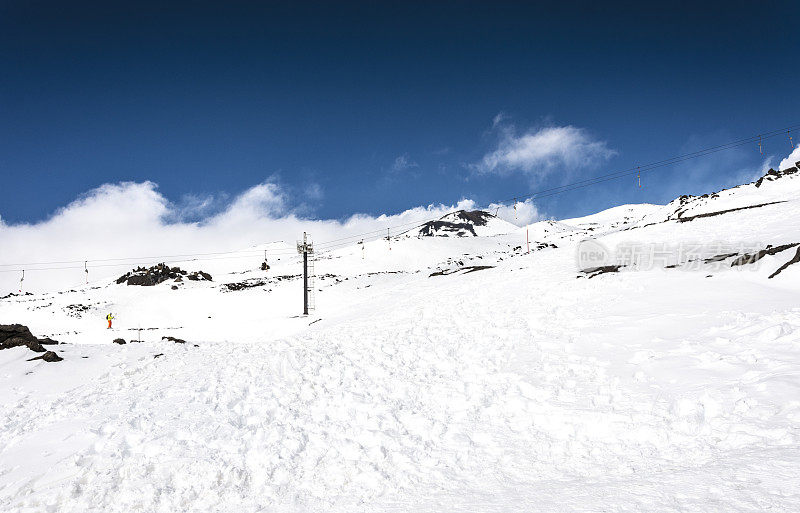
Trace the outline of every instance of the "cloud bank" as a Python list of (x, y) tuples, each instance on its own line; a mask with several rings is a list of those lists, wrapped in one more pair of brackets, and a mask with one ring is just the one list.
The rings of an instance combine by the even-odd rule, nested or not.
[[(477, 208), (474, 201), (465, 198), (454, 205), (431, 205), (412, 208), (398, 214), (376, 216), (357, 214), (343, 220), (322, 220), (305, 217), (305, 206), (292, 207), (292, 200), (278, 184), (269, 182), (261, 183), (230, 199), (210, 198), (188, 198), (174, 204), (160, 193), (156, 184), (149, 182), (106, 184), (84, 194), (68, 205), (58, 210), (47, 220), (31, 224), (6, 224), (0, 218), (0, 294), (18, 291), (20, 274), (4, 270), (26, 268), (24, 290), (52, 290), (78, 286), (84, 281), (83, 260), (90, 260), (91, 280), (118, 276), (135, 265), (151, 265), (161, 260), (179, 261), (187, 258), (142, 259), (99, 264), (98, 260), (238, 251), (269, 242), (284, 241), (290, 247), (278, 251), (293, 253), (293, 244), (305, 231), (311, 233), (318, 244), (322, 242), (407, 224), (405, 229), (455, 210)], [(519, 226), (537, 218), (539, 213), (531, 202), (518, 204), (515, 219), (513, 206), (491, 206), (501, 217)], [(215, 204), (214, 213), (205, 215), (211, 203)], [(48, 267), (77, 267), (46, 271)], [(402, 229), (393, 229), (392, 234), (399, 234)], [(41, 265), (28, 265), (33, 262), (45, 262)]]
[(519, 136), (513, 125), (505, 125), (505, 118), (499, 114), (493, 121), (492, 128), (501, 134), (496, 149), (484, 155), (480, 161), (472, 166), (480, 173), (508, 174), (514, 172), (522, 172), (534, 178), (542, 178), (558, 169), (571, 170), (594, 167), (616, 154), (604, 141), (595, 140), (583, 129), (574, 126), (548, 127), (527, 131)]

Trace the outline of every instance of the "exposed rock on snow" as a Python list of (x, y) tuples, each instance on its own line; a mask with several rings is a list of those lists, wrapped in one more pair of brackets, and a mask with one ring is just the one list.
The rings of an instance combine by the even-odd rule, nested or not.
[(770, 280), (779, 274), (791, 265), (800, 262), (800, 248), (798, 248), (795, 256), (779, 268), (773, 273), (768, 277)]
[(213, 281), (210, 274), (202, 271), (195, 271), (187, 275), (187, 279), (191, 281)]
[(753, 254), (745, 254), (732, 262), (730, 267), (752, 264), (758, 261), (768, 255), (773, 255), (800, 245), (800, 243), (791, 243), (773, 247), (769, 244), (765, 249)]
[(125, 345), (126, 343), (127, 342), (123, 339), (121, 338), (117, 338), (113, 340), (113, 343), (121, 345)]
[(63, 358), (59, 356), (53, 351), (46, 351), (45, 353), (37, 357), (31, 358), (26, 361), (32, 361), (41, 359), (47, 362), (58, 362), (63, 360)]
[(494, 268), (496, 266), (486, 265), (475, 265), (469, 266), (460, 267), (453, 269), (449, 269), (437, 271), (430, 274), (429, 277), (439, 276), (443, 276), (457, 273), (463, 271), (463, 274)]
[(267, 281), (259, 278), (253, 279), (248, 279), (241, 282), (227, 283), (223, 284), (223, 291), (237, 291), (246, 289), (251, 288), (263, 286), (267, 285)]
[(171, 279), (177, 282), (182, 282), (184, 277), (191, 281), (212, 281), (211, 274), (201, 271), (196, 271), (189, 273), (177, 267), (170, 267), (162, 262), (149, 268), (139, 267), (118, 278), (115, 283), (119, 284), (126, 283), (127, 285), (150, 286), (156, 285)]
[(719, 211), (709, 212), (687, 217), (679, 217), (682, 213), (678, 215), (677, 222), (687, 222), (692, 221), (699, 218), (711, 217), (725, 214), (737, 211), (756, 208), (772, 205), (785, 202), (783, 201), (774, 201), (776, 202), (771, 202), (741, 207), (738, 207)]
[(601, 274), (608, 273), (614, 273), (618, 272), (624, 265), (607, 265), (605, 266), (595, 267), (582, 270), (580, 271), (589, 279), (593, 278)]
[(0, 325), (0, 350), (21, 346), (26, 346), (31, 350), (37, 352), (44, 352), (47, 350), (42, 345), (55, 345), (59, 343), (49, 338), (37, 338), (33, 336), (28, 327), (20, 324), (12, 324), (10, 325)]
[(81, 318), (83, 314), (89, 311), (91, 307), (81, 304), (73, 304), (67, 305), (64, 309), (68, 316), (76, 318)]
[(186, 344), (186, 341), (182, 339), (177, 338), (170, 336), (164, 336), (163, 335), (162, 340), (172, 341), (171, 342), (182, 344)]
[(759, 187), (766, 181), (772, 181), (777, 180), (785, 176), (794, 174), (798, 172), (798, 168), (800, 168), (800, 162), (796, 162), (796, 167), (790, 167), (781, 171), (777, 171), (771, 168), (765, 175), (755, 182), (755, 187)]
[(33, 294), (29, 292), (21, 293), (18, 294), (13, 292), (1, 297), (0, 296), (0, 300), (3, 300), (15, 297), (22, 296), (29, 296), (33, 295)]

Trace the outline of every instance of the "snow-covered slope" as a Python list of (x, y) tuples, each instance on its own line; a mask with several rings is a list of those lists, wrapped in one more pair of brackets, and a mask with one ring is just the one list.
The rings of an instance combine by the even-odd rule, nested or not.
[(656, 212), (662, 208), (662, 205), (642, 204), (635, 204), (631, 205), (624, 205), (613, 207), (592, 215), (576, 218), (562, 220), (561, 223), (580, 230), (603, 232), (626, 227), (641, 221), (643, 218)]
[[(23, 347), (0, 350), (0, 503), (5, 511), (555, 511), (796, 511), (800, 509), (800, 325), (798, 245), (775, 250), (800, 241), (800, 173), (782, 173), (769, 179), (703, 197), (679, 199), (665, 206), (628, 205), (583, 218), (530, 225), (531, 253), (527, 252), (525, 229), (508, 228), (488, 216), (486, 226), (471, 222), (476, 236), (425, 237), (418, 232), (316, 254), (315, 313), (302, 317), (301, 267), (296, 256), (270, 261), (270, 271), (259, 270), (260, 261), (171, 262), (185, 270), (210, 272), (213, 281), (168, 280), (151, 287), (127, 286), (110, 280), (58, 293), (7, 297), (0, 301), (0, 323), (18, 322), (64, 343), (55, 347), (63, 362), (26, 361), (36, 354)], [(613, 262), (617, 272), (580, 272), (587, 237)], [(116, 314), (114, 330), (104, 328), (108, 311)], [(166, 336), (184, 339), (184, 345), (161, 339)]]

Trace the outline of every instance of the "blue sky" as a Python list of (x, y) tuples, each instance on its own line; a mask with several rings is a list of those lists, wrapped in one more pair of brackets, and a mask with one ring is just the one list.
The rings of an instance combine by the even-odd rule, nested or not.
[[(652, 7), (633, 2), (599, 6), (589, 3), (552, 7), (512, 2), (361, 3), (357, 4), (316, 3), (254, 6), (250, 3), (174, 3), (52, 2), (0, 2), (0, 182), (4, 191), (0, 214), (5, 223), (37, 222), (104, 183), (150, 181), (191, 220), (215, 213), (252, 186), (269, 181), (278, 184), (290, 205), (301, 205), (304, 216), (340, 219), (357, 212), (375, 215), (433, 203), (453, 204), (465, 197), (482, 204), (656, 160), (800, 122), (799, 2), (661, 2)], [(770, 155), (775, 163), (791, 151), (787, 139), (768, 140), (765, 157), (753, 146), (660, 170), (644, 177), (644, 188), (637, 188), (632, 178), (543, 199), (536, 204), (541, 213), (559, 218), (582, 215), (622, 203), (665, 202), (682, 193), (701, 193), (737, 183), (759, 171)]]

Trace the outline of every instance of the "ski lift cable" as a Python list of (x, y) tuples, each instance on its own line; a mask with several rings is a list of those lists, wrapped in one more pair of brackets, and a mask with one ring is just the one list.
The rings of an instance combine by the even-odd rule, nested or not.
[[(238, 250), (234, 251), (205, 253), (192, 253), (165, 255), (144, 256), (111, 258), (105, 259), (97, 259), (65, 261), (35, 262), (0, 264), (0, 267), (7, 267), (29, 265), (50, 265), (88, 263), (97, 262), (95, 263), (134, 261), (152, 261), (162, 259), (174, 259), (186, 257), (188, 259), (199, 256), (234, 255), (247, 253), (247, 256), (261, 254), (261, 250)], [(293, 255), (295, 253), (281, 248), (281, 252), (275, 253), (270, 253), (271, 256)], [(96, 265), (91, 265), (88, 267), (96, 267)]]
[[(170, 263), (174, 264), (182, 262), (200, 262), (246, 258), (252, 258), (252, 255), (245, 255), (241, 256), (219, 257), (200, 258), (169, 261), (163, 263)], [(85, 269), (115, 267), (129, 267), (132, 265), (147, 265), (151, 262), (140, 261), (135, 262), (111, 263), (88, 265)], [(33, 269), (27, 268), (30, 271), (38, 271), (69, 270), (85, 268), (78, 265), (62, 266), (38, 268)], [(18, 272), (22, 269), (0, 269), (0, 273), (7, 272)], [(286, 254), (289, 260), (297, 257), (297, 254)]]

